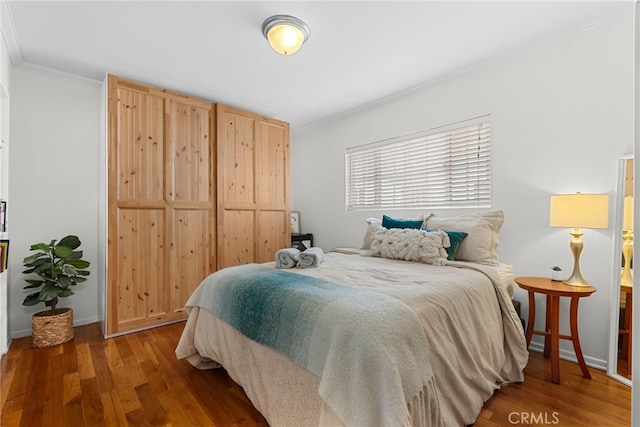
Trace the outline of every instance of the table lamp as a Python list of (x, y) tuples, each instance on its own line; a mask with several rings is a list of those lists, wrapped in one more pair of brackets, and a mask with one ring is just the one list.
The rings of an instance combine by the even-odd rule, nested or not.
[(582, 233), (579, 228), (590, 228), (599, 229), (608, 228), (608, 194), (583, 194), (578, 192), (574, 194), (555, 195), (550, 198), (550, 220), (549, 225), (553, 227), (564, 227), (573, 229), (570, 233), (572, 237), (570, 245), (574, 260), (573, 270), (569, 278), (563, 281), (566, 285), (587, 287), (592, 285), (582, 276), (579, 262), (581, 253), (583, 249)]
[(623, 239), (624, 241), (622, 246), (623, 262), (623, 269), (621, 277), (621, 285), (631, 286), (634, 283), (631, 275), (631, 263), (633, 256), (633, 225), (634, 205), (633, 207), (634, 200), (633, 196), (626, 196), (624, 200), (623, 227)]

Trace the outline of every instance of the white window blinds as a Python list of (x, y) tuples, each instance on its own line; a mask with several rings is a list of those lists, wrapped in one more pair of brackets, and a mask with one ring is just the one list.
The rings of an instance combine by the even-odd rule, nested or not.
[(447, 130), (440, 129), (422, 132), (346, 149), (346, 206), (347, 210), (395, 208), (476, 207), (489, 207), (491, 202), (491, 127), (486, 116), (479, 121), (455, 125)]

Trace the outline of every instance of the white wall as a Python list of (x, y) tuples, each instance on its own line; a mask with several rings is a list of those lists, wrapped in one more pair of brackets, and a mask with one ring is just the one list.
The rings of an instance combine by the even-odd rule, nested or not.
[[(424, 210), (346, 212), (344, 206), (344, 152), (346, 148), (491, 113), (493, 138), (493, 192), (492, 209), (504, 209), (506, 220), (501, 235), (499, 253), (502, 261), (513, 264), (517, 275), (548, 275), (552, 265), (560, 265), (568, 274), (572, 265), (569, 230), (548, 227), (549, 196), (556, 193), (589, 192), (615, 194), (618, 157), (633, 151), (633, 17), (629, 16), (590, 31), (531, 47), (526, 51), (511, 54), (404, 97), (314, 129), (294, 134), (292, 138), (292, 209), (301, 211), (302, 231), (314, 233), (315, 243), (327, 250), (340, 246), (360, 246), (365, 230), (364, 218), (385, 213), (403, 217), (413, 217), (433, 211), (439, 216), (459, 215), (464, 210)], [(611, 293), (613, 231), (609, 230), (585, 230), (585, 247), (581, 260), (583, 275), (599, 288), (597, 293), (580, 303), (580, 324), (582, 348), (588, 363), (604, 368), (608, 354), (609, 318), (612, 306)], [(568, 333), (568, 301), (562, 301), (562, 333)], [(570, 358), (573, 354), (570, 342), (562, 342), (563, 355)], [(523, 302), (525, 319), (527, 315), (526, 293), (519, 290), (516, 297)], [(538, 309), (538, 326), (543, 323), (543, 313)]]
[[(90, 269), (97, 265), (98, 225), (98, 185), (99, 109), (100, 87), (23, 70), (14, 69), (11, 82), (11, 146), (10, 169), (11, 229), (9, 319), (9, 327), (13, 337), (31, 335), (31, 314), (45, 309), (44, 305), (26, 307), (21, 304), (25, 296), (22, 259), (30, 253), (30, 244), (61, 238), (68, 234), (75, 234), (81, 239), (85, 258), (93, 264)], [(98, 290), (96, 274), (92, 274), (87, 281), (75, 287), (76, 295), (61, 300), (59, 305), (73, 307), (76, 325), (98, 321)]]

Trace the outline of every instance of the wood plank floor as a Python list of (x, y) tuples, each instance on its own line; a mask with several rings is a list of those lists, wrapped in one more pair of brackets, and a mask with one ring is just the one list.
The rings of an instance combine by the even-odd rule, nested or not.
[[(0, 370), (0, 423), (2, 427), (23, 426), (27, 427), (138, 426), (267, 426), (266, 422), (248, 400), (242, 389), (230, 379), (223, 369), (199, 371), (184, 361), (176, 360), (174, 351), (183, 328), (183, 322), (107, 340), (102, 339), (98, 325), (94, 324), (76, 328), (74, 341), (53, 348), (33, 350), (30, 337), (14, 340), (8, 353), (2, 358)], [(508, 385), (497, 391), (485, 405), (475, 426), (534, 425), (581, 426), (630, 426), (630, 389), (607, 377), (604, 372), (591, 369), (593, 380), (582, 378), (577, 364), (561, 360), (561, 385), (550, 384), (550, 362), (537, 353), (532, 353), (526, 371), (525, 383)]]

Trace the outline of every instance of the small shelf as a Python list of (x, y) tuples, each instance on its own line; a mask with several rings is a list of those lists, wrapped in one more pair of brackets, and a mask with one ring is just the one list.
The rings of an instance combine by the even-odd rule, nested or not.
[[(291, 247), (299, 249), (301, 252), (313, 246), (313, 233), (291, 233)], [(309, 242), (308, 246), (303, 243), (307, 241)]]

